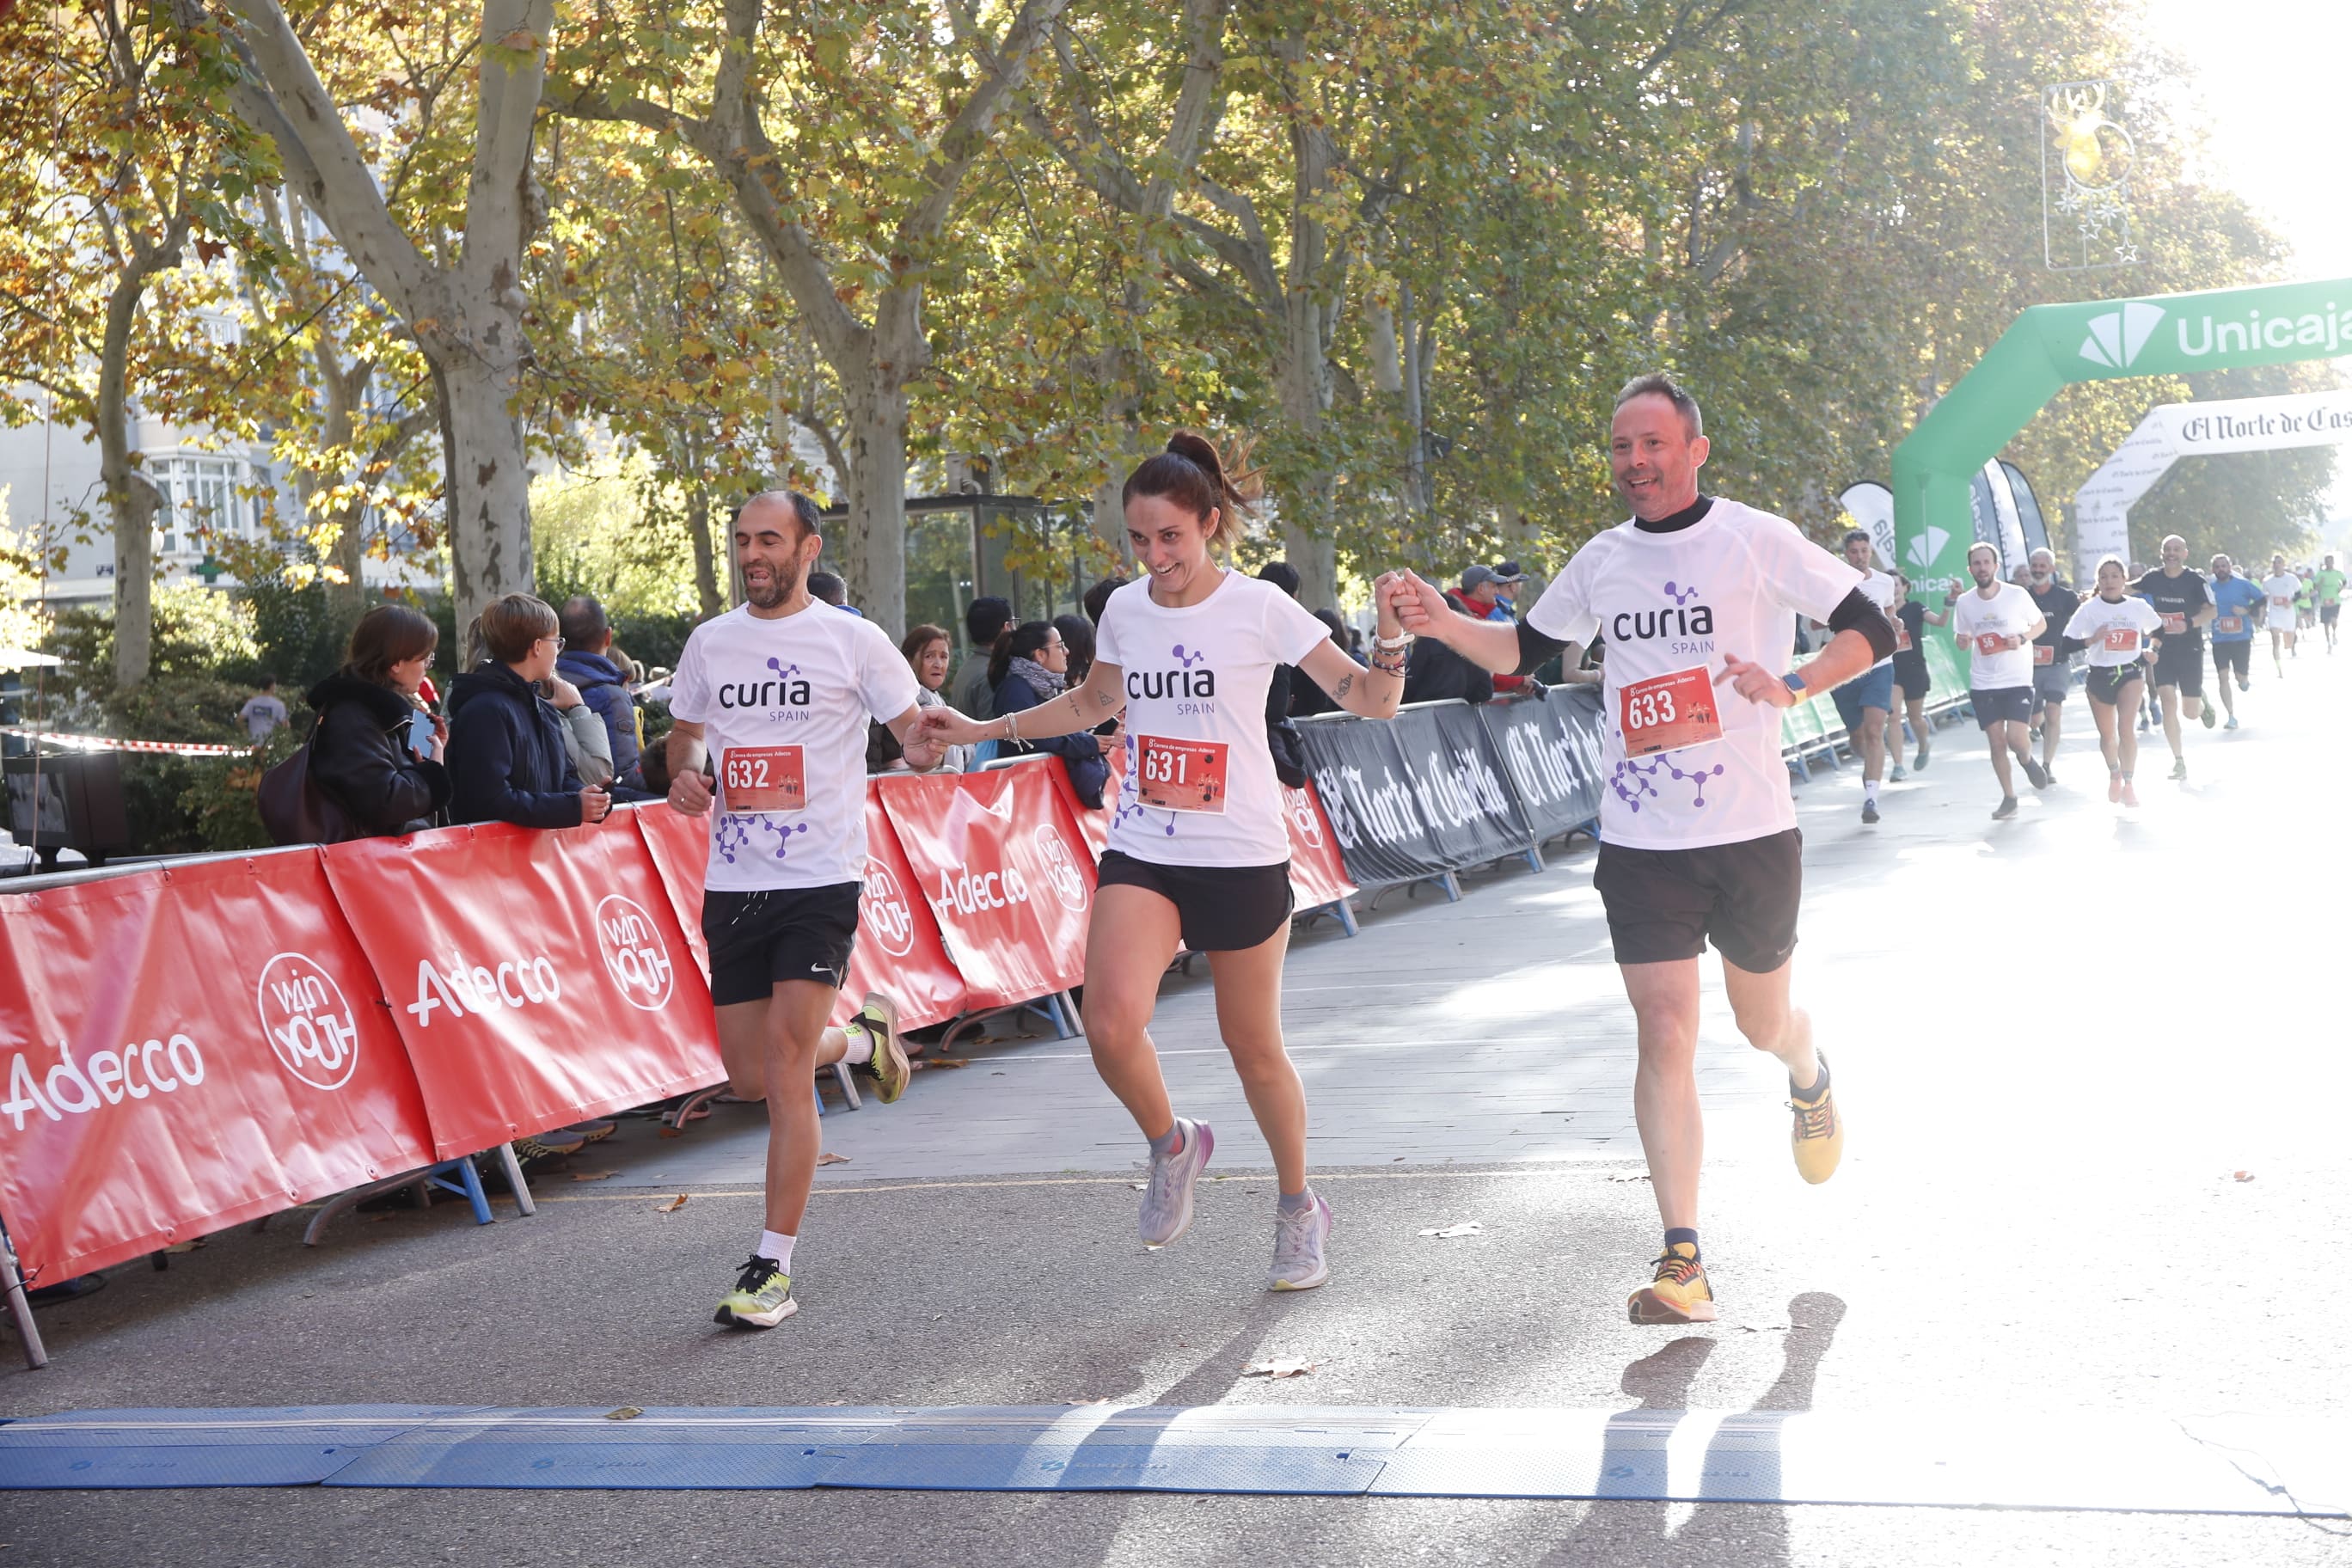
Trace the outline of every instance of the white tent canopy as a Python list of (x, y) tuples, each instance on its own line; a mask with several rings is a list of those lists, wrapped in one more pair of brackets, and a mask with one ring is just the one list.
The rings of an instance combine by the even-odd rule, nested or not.
[(2128, 510), (2182, 458), (2335, 444), (2352, 440), (2352, 392), (2326, 392), (2254, 398), (2163, 405), (2150, 410), (2133, 432), (2085, 482), (2075, 497), (2076, 565), (2080, 573), (2109, 552), (2131, 561)]

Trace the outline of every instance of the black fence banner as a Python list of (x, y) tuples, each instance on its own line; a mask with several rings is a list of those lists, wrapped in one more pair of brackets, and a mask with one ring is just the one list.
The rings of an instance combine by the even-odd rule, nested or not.
[(1442, 875), (1451, 868), (1442, 858), (1427, 825), (1391, 726), (1345, 715), (1299, 721), (1297, 725), (1311, 776), (1339, 845), (1347, 873), (1360, 887), (1370, 888)]
[(1510, 784), (1505, 778), (1501, 758), (1476, 710), (1461, 701), (1442, 701), (1402, 710), (1391, 723), (1433, 846), (1446, 866), (1458, 869), (1526, 853), (1532, 846), (1531, 835)]
[(1535, 840), (1546, 841), (1588, 823), (1597, 815), (1601, 790), (1598, 700), (1579, 698), (1555, 702), (1556, 693), (1591, 691), (1590, 688), (1554, 688), (1550, 692), (1489, 703), (1478, 709)]

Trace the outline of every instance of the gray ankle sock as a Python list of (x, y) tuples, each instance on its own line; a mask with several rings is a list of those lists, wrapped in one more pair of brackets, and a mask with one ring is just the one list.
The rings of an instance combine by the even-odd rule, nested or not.
[(1290, 1215), (1307, 1210), (1312, 1206), (1314, 1200), (1311, 1187), (1307, 1187), (1296, 1194), (1283, 1193), (1278, 1194), (1277, 1214), (1284, 1215)]
[(1183, 1122), (1181, 1118), (1172, 1121), (1169, 1131), (1160, 1137), (1150, 1140), (1150, 1147), (1154, 1158), (1168, 1158), (1180, 1152), (1183, 1146)]

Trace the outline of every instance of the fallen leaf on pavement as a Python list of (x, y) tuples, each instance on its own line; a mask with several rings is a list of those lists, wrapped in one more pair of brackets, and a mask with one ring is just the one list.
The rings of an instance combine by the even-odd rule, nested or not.
[(572, 1173), (571, 1180), (574, 1182), (594, 1182), (609, 1179), (617, 1173), (610, 1171), (602, 1172), (576, 1172)]
[(1483, 1235), (1481, 1223), (1473, 1221), (1464, 1223), (1450, 1227), (1423, 1229), (1417, 1234), (1423, 1237), (1449, 1238)]
[[(190, 1241), (174, 1244), (163, 1249), (165, 1254), (175, 1255), (190, 1253), (195, 1250), (202, 1245), (202, 1241)], [(2246, 1179), (2242, 1173), (2240, 1180)]]
[(677, 1138), (683, 1135), (682, 1130), (674, 1126), (664, 1126), (658, 1129), (658, 1136), (665, 1139)]
[(621, 1406), (606, 1413), (605, 1418), (609, 1420), (621, 1421), (634, 1419), (643, 1415), (644, 1411), (640, 1407), (629, 1406)]
[(969, 1059), (961, 1058), (925, 1058), (926, 1065), (934, 1068), (950, 1069), (961, 1068), (970, 1066)]
[(689, 1194), (682, 1193), (668, 1202), (656, 1206), (656, 1212), (667, 1214), (675, 1212), (684, 1206), (688, 1200)]
[(2240, 1170), (2233, 1173), (2233, 1180), (2240, 1183), (2246, 1183), (2255, 1179), (2253, 1173), (2249, 1171)]
[(1149, 1184), (1144, 1182), (1136, 1182), (1129, 1184), (1133, 1191), (1149, 1191)]
[(822, 1152), (818, 1158), (817, 1163), (821, 1166), (849, 1163), (849, 1157), (831, 1152)]
[(1243, 1376), (1263, 1376), (1276, 1379), (1287, 1378), (1312, 1373), (1318, 1365), (1314, 1361), (1302, 1358), (1276, 1358), (1246, 1365), (1243, 1370)]
[(1606, 1177), (1609, 1181), (1620, 1183), (1646, 1182), (1652, 1178), (1645, 1173), (1612, 1173)]

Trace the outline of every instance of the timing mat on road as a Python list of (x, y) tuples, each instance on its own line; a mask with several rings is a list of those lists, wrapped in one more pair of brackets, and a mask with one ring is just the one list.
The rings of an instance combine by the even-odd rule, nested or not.
[(1422, 1409), (1346, 1406), (542, 1409), (361, 1405), (243, 1409), (133, 1409), (61, 1414), (0, 1424), (0, 1489), (329, 1487), (488, 1489), (1084, 1490), (1996, 1507), (2352, 1516), (2352, 1420), (2321, 1417), (2139, 1418), (2085, 1415), (1977, 1415), (1507, 1408)]

